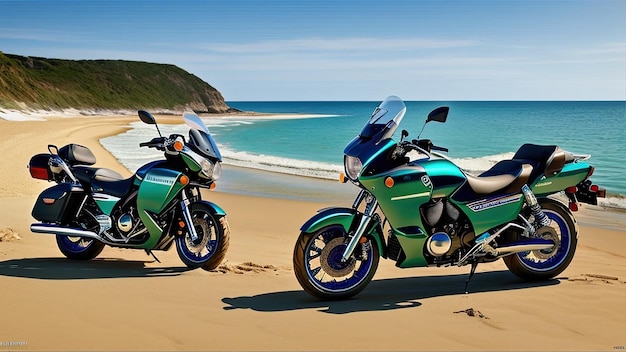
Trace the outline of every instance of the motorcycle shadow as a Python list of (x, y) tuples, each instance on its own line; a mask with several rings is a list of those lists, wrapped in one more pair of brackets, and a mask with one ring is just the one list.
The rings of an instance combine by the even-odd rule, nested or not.
[[(463, 295), (467, 274), (386, 279), (374, 280), (360, 293), (355, 298), (339, 301), (324, 301), (316, 299), (301, 290), (266, 293), (248, 297), (223, 298), (222, 302), (228, 305), (223, 310), (242, 309), (251, 309), (255, 311), (268, 312), (288, 311), (302, 309), (317, 309), (321, 312), (333, 314), (341, 314), (370, 311), (382, 311), (398, 309), (414, 308), (422, 305), (420, 300), (437, 297), (453, 295)], [(555, 285), (560, 283), (559, 279), (554, 279), (538, 282), (531, 282), (523, 281), (514, 276), (507, 270), (492, 272), (476, 273), (472, 279), (468, 287), (469, 294), (486, 292), (516, 290)]]
[(116, 278), (146, 277), (177, 276), (190, 269), (186, 267), (170, 267), (148, 268), (145, 261), (137, 261), (108, 258), (99, 258), (88, 261), (75, 261), (62, 258), (25, 258), (21, 259), (14, 259), (0, 262), (0, 276), (5, 276), (36, 279), (55, 280), (93, 279)]

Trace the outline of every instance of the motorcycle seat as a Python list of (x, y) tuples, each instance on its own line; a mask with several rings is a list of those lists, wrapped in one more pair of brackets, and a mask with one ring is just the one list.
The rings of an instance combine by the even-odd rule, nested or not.
[(133, 178), (125, 179), (117, 172), (113, 170), (104, 168), (99, 168), (80, 166), (76, 166), (74, 169), (74, 174), (79, 181), (84, 184), (91, 185), (92, 190), (95, 192), (102, 192), (116, 196), (121, 197), (127, 194), (132, 186)]
[(503, 190), (507, 192), (521, 189), (522, 185), (527, 182), (533, 170), (532, 166), (521, 161), (513, 160), (504, 160), (499, 162), (491, 168), (477, 176), (467, 174), (467, 181), (472, 190), (477, 194), (488, 194)]
[(556, 145), (546, 145), (524, 144), (518, 150), (512, 159), (517, 161), (527, 163), (533, 166), (533, 171), (530, 178), (534, 180), (542, 174), (548, 177), (556, 174), (560, 172), (564, 166), (566, 162), (571, 162), (573, 159), (571, 153), (567, 153)]

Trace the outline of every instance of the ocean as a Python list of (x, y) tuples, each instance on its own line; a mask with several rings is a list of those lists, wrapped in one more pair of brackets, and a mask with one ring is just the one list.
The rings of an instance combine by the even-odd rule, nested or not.
[[(524, 143), (555, 144), (566, 150), (579, 154), (591, 154), (590, 162), (596, 169), (592, 179), (597, 184), (607, 189), (611, 199), (605, 205), (626, 208), (626, 177), (623, 173), (622, 157), (626, 155), (626, 101), (406, 101), (407, 112), (394, 137), (398, 139), (402, 128), (410, 132), (410, 138), (416, 138), (423, 126), (427, 114), (436, 107), (449, 105), (450, 111), (446, 124), (432, 122), (425, 126), (421, 137), (431, 139), (435, 145), (449, 148), (448, 156), (461, 167), (472, 173), (484, 171), (500, 160), (512, 157), (516, 150)], [(289, 102), (226, 102), (230, 107), (245, 111), (271, 114), (266, 118), (250, 116), (222, 117), (202, 116), (222, 152), (225, 165), (264, 170), (270, 172), (336, 180), (343, 167), (343, 148), (360, 130), (380, 101), (364, 102)], [(132, 172), (147, 161), (161, 157), (157, 151), (138, 147), (138, 143), (156, 136), (155, 127), (136, 122), (128, 132), (102, 139), (101, 143)], [(175, 131), (186, 135), (185, 126), (163, 125), (160, 129), (164, 135)], [(236, 184), (230, 183), (231, 190), (236, 190)], [(223, 179), (229, 177), (225, 171)]]

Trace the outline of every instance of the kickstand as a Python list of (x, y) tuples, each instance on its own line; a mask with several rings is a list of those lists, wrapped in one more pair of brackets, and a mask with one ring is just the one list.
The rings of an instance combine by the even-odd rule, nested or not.
[(145, 250), (147, 254), (151, 255), (158, 263), (162, 263), (160, 261), (155, 255), (152, 251), (145, 249), (147, 250)]
[(468, 285), (470, 281), (475, 273), (476, 268), (479, 262), (475, 261), (473, 262), (472, 263), (471, 270), (468, 278), (465, 284), (465, 294), (468, 294)]

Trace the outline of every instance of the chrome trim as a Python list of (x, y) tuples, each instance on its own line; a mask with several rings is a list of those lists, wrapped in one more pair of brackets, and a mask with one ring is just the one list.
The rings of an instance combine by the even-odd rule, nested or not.
[(35, 223), (30, 225), (30, 230), (35, 233), (42, 233), (63, 235), (75, 237), (83, 237), (97, 240), (101, 241), (103, 239), (95, 233), (91, 231), (84, 230), (76, 228), (63, 227), (52, 224), (39, 223)]
[(190, 203), (189, 199), (188, 199), (186, 194), (183, 190), (183, 192), (181, 192), (182, 201), (180, 203), (184, 219), (187, 224), (187, 227), (192, 240), (195, 241), (199, 238), (196, 232), (195, 227), (193, 223), (193, 219), (188, 207)]
[(358, 226), (354, 234), (348, 243), (346, 248), (342, 256), (342, 262), (346, 262), (353, 253), (355, 248), (368, 226), (375, 211), (378, 204), (377, 200), (375, 198), (369, 203), (368, 203)]

